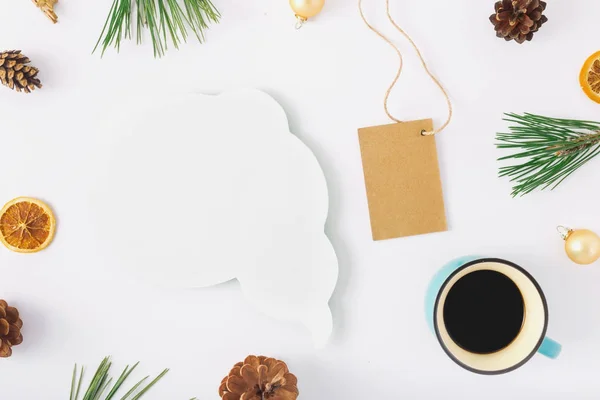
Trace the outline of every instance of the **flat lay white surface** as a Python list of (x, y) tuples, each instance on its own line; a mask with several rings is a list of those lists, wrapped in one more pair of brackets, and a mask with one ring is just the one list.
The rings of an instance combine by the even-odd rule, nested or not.
[[(437, 139), (450, 232), (374, 243), (371, 236), (356, 128), (390, 122), (383, 112), (383, 95), (398, 68), (396, 54), (362, 24), (354, 0), (328, 0), (323, 13), (297, 32), (286, 0), (242, 1), (214, 0), (224, 19), (208, 32), (206, 44), (190, 43), (154, 61), (150, 44), (139, 47), (127, 42), (119, 54), (111, 50), (102, 58), (90, 54), (112, 1), (79, 2), (64, 0), (55, 8), (61, 20), (55, 27), (29, 1), (7, 2), (0, 13), (0, 49), (21, 49), (40, 70), (44, 88), (26, 96), (0, 86), (0, 133), (4, 170), (0, 194), (0, 203), (22, 195), (39, 197), (51, 204), (59, 221), (55, 241), (47, 250), (33, 255), (14, 254), (0, 247), (0, 296), (19, 308), (24, 322), (24, 344), (14, 348), (13, 358), (0, 361), (1, 398), (6, 400), (63, 399), (68, 393), (74, 361), (93, 369), (104, 355), (112, 355), (118, 367), (141, 360), (139, 375), (172, 369), (145, 399), (217, 399), (217, 386), (233, 364), (252, 353), (282, 358), (299, 378), (300, 399), (597, 399), (600, 395), (597, 360), (600, 356), (600, 264), (580, 268), (569, 261), (555, 227), (560, 224), (600, 231), (598, 172), (600, 160), (591, 161), (554, 192), (538, 192), (516, 200), (510, 197), (510, 183), (496, 177), (500, 152), (494, 148), (494, 133), (505, 128), (501, 112), (532, 112), (557, 117), (600, 120), (600, 107), (586, 98), (578, 84), (579, 70), (586, 57), (600, 48), (600, 42), (594, 34), (600, 3), (592, 0), (551, 0), (546, 13), (549, 20), (531, 42), (520, 45), (497, 39), (488, 20), (495, 1), (392, 1), (392, 13), (419, 45), (431, 68), (447, 88), (456, 108), (453, 122)], [(339, 280), (332, 298), (333, 334), (327, 347), (316, 350), (309, 332), (299, 323), (282, 322), (263, 314), (246, 301), (236, 280), (205, 289), (159, 289), (101, 261), (114, 256), (114, 249), (95, 238), (98, 216), (106, 212), (90, 193), (101, 187), (89, 170), (98, 170), (107, 138), (98, 127), (116, 117), (104, 111), (134, 95), (161, 98), (195, 93), (214, 94), (245, 88), (263, 89), (285, 108), (292, 132), (314, 152), (325, 174), (329, 192), (329, 217), (325, 228), (339, 260)], [(495, 377), (477, 376), (459, 368), (442, 351), (424, 321), (424, 294), (431, 276), (449, 259), (472, 253), (508, 259), (526, 268), (540, 284), (548, 298), (550, 317), (548, 335), (562, 343), (564, 352), (555, 362), (538, 355), (518, 371)], [(421, 68), (409, 45), (392, 29), (384, 16), (384, 0), (365, 1), (366, 17), (397, 42), (405, 54), (405, 72), (390, 100), (390, 108), (399, 119), (432, 118), (439, 125), (445, 116), (445, 101)], [(177, 210), (178, 193), (172, 193), (173, 202), (157, 210), (156, 232), (146, 233), (158, 247), (170, 214)], [(134, 230), (126, 220), (114, 218), (113, 230)]]

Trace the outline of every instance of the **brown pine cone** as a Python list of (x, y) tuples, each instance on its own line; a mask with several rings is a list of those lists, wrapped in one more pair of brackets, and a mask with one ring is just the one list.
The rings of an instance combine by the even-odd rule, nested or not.
[(299, 394), (297, 386), (297, 378), (289, 372), (287, 365), (282, 361), (262, 356), (248, 356), (244, 361), (236, 364), (230, 372), (228, 376), (223, 379), (219, 388), (219, 394), (223, 400), (296, 400)]
[(507, 41), (514, 40), (520, 44), (526, 41), (531, 41), (535, 32), (548, 20), (543, 14), (547, 6), (546, 2), (538, 0), (500, 0), (495, 5), (495, 14), (490, 16), (490, 21), (494, 24), (496, 33), (499, 38), (503, 38)]
[(6, 358), (12, 356), (12, 347), (21, 344), (23, 340), (21, 330), (23, 323), (19, 316), (19, 313), (17, 309), (9, 306), (4, 300), (0, 300), (0, 357)]
[(36, 87), (41, 89), (42, 85), (37, 77), (39, 70), (34, 67), (26, 65), (30, 62), (29, 58), (23, 55), (20, 50), (10, 51), (0, 52), (0, 82), (4, 85), (19, 92), (31, 93)]

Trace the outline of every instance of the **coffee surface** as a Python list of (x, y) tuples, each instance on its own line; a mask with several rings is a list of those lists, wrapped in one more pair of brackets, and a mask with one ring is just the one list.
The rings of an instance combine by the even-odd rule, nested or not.
[(515, 283), (508, 277), (500, 272), (488, 270), (481, 270), (467, 274), (456, 282), (449, 291), (444, 305), (443, 314), (445, 326), (452, 340), (462, 348), (472, 353), (487, 354), (496, 352), (508, 346), (518, 335), (522, 327), (525, 312), (523, 297)]

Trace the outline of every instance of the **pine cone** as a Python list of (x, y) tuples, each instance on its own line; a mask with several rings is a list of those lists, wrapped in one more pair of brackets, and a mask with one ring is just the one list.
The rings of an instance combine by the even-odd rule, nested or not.
[(9, 306), (4, 300), (0, 300), (0, 357), (6, 358), (12, 356), (12, 347), (21, 344), (23, 340), (21, 330), (23, 323), (19, 317), (19, 313), (17, 309)]
[(532, 40), (534, 34), (548, 19), (542, 14), (546, 8), (546, 2), (538, 0), (504, 0), (496, 2), (495, 7), (496, 13), (490, 16), (490, 20), (494, 25), (498, 37), (503, 38), (507, 41), (514, 40), (519, 43)]
[(248, 356), (244, 361), (236, 364), (230, 372), (229, 375), (222, 380), (219, 390), (219, 394), (223, 400), (296, 400), (299, 394), (297, 386), (297, 378), (289, 372), (287, 365), (282, 361), (262, 356)]
[(20, 50), (0, 52), (0, 82), (4, 85), (18, 92), (25, 91), (23, 92), (29, 93), (35, 89), (35, 87), (42, 88), (42, 85), (40, 81), (37, 77), (39, 70), (34, 67), (26, 65), (30, 62), (29, 58), (21, 54)]
[(42, 10), (45, 14), (53, 23), (57, 23), (58, 19), (58, 17), (54, 11), (54, 5), (59, 1), (57, 0), (32, 0), (36, 6)]

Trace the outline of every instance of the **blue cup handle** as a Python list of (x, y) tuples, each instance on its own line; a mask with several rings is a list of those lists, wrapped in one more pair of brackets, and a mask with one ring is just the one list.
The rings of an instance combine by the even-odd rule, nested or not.
[(545, 337), (541, 345), (538, 350), (539, 353), (543, 355), (552, 359), (556, 359), (560, 355), (562, 347), (559, 343), (548, 337)]

